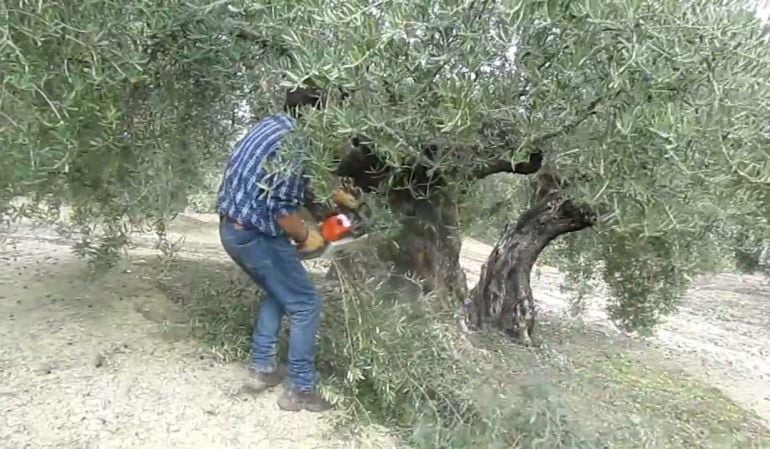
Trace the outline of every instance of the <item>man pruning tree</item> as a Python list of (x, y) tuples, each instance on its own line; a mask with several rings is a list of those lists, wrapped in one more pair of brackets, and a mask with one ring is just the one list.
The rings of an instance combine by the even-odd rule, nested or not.
[[(326, 244), (318, 231), (307, 226), (299, 214), (299, 209), (306, 204), (311, 211), (318, 209), (312, 200), (303, 171), (302, 159), (282, 144), (294, 129), (303, 107), (323, 107), (321, 94), (313, 89), (299, 88), (287, 93), (283, 114), (270, 115), (257, 123), (236, 146), (230, 157), (218, 194), (218, 208), (221, 219), (219, 229), (222, 245), (228, 254), (266, 293), (261, 303), (252, 339), (250, 367), (253, 389), (262, 390), (281, 384), (286, 374), (285, 367), (277, 363), (277, 342), (282, 317), (286, 312), (290, 318), (290, 336), (288, 356), (289, 385), (277, 402), (282, 410), (298, 411), (302, 409), (319, 412), (331, 409), (331, 404), (320, 396), (316, 390), (315, 343), (321, 308), (321, 297), (299, 259), (302, 254), (318, 251)], [(331, 197), (334, 202), (350, 209), (356, 209), (355, 197), (337, 189)]]

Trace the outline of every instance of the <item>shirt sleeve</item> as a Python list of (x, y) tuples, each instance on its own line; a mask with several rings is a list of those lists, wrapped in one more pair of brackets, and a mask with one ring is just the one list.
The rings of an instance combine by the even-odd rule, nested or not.
[(275, 212), (277, 216), (284, 216), (295, 212), (304, 204), (304, 199), (305, 181), (303, 173), (300, 171), (299, 173), (295, 172), (281, 178), (275, 187), (273, 198), (275, 206)]
[(301, 139), (288, 137), (286, 143), (286, 147), (282, 150), (279, 164), (282, 165), (273, 188), (272, 195), (272, 201), (274, 205), (274, 213), (279, 216), (284, 216), (296, 212), (304, 203), (304, 198), (306, 187), (306, 180), (303, 165), (305, 153), (305, 146)]

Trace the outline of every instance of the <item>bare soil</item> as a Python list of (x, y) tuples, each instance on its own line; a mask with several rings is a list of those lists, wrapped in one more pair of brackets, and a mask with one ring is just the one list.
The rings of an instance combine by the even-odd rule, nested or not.
[[(290, 413), (279, 411), (276, 402), (280, 389), (255, 396), (240, 393), (247, 372), (240, 363), (220, 363), (211, 351), (188, 339), (186, 317), (156, 286), (152, 275), (141, 268), (156, 257), (157, 252), (141, 247), (131, 250), (129, 261), (103, 276), (91, 277), (85, 263), (72, 255), (70, 241), (60, 239), (50, 231), (22, 226), (6, 237), (0, 260), (0, 448), (213, 448), (288, 449), (378, 447), (372, 437), (369, 445), (332, 436), (322, 416), (306, 412)], [(224, 257), (214, 243), (216, 235), (209, 223), (202, 231), (188, 233), (190, 257)]]
[[(298, 448), (383, 447), (390, 444), (376, 431), (366, 438), (348, 439), (332, 434), (323, 418), (311, 413), (282, 413), (275, 404), (279, 390), (255, 397), (239, 393), (245, 373), (241, 363), (221, 363), (209, 349), (187, 338), (190, 319), (154, 284), (154, 274), (145, 269), (158, 254), (151, 249), (152, 235), (138, 239), (140, 246), (132, 249), (126, 262), (103, 276), (90, 277), (86, 265), (71, 254), (71, 241), (57, 237), (53, 232), (24, 225), (4, 235), (8, 239), (0, 251), (0, 446), (11, 448)], [(650, 356), (675, 366), (717, 388), (747, 410), (751, 410), (770, 423), (770, 285), (760, 277), (724, 275), (698, 280), (680, 313), (670, 318), (647, 343)], [(184, 258), (227, 261), (218, 241), (214, 217), (189, 214), (176, 220), (171, 236), (185, 236)], [(542, 266), (534, 283), (535, 295), (545, 314), (567, 316), (567, 296), (560, 291), (561, 277), (557, 271)], [(463, 247), (463, 262), (472, 284), (491, 247), (469, 239)], [(604, 331), (618, 333), (604, 315), (601, 291), (590, 302), (583, 320)]]
[[(650, 354), (658, 355), (684, 371), (719, 389), (737, 403), (759, 415), (770, 426), (770, 279), (751, 275), (722, 274), (697, 279), (677, 314), (668, 318), (645, 343), (660, 350)], [(561, 316), (570, 321), (568, 294), (562, 291), (563, 278), (557, 270), (547, 267), (536, 267), (533, 278), (533, 292), (538, 306), (545, 314)], [(492, 248), (488, 245), (469, 239), (464, 242), (462, 252), (463, 264), (468, 274), (469, 284), (476, 283), (481, 268)], [(606, 298), (603, 291), (596, 291), (587, 301), (582, 320), (617, 335), (622, 334), (608, 319), (605, 312)]]

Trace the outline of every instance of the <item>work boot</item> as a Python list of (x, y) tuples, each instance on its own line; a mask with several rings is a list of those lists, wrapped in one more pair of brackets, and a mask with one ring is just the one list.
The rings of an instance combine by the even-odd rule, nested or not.
[(254, 371), (251, 367), (249, 370), (249, 379), (244, 384), (242, 388), (242, 392), (249, 393), (259, 393), (276, 386), (282, 383), (287, 374), (287, 369), (285, 365), (279, 364), (275, 372), (260, 372)]
[(286, 411), (299, 411), (303, 409), (312, 412), (322, 412), (332, 409), (332, 404), (324, 399), (319, 393), (314, 390), (310, 391), (302, 391), (291, 388), (287, 388), (277, 402), (280, 409)]

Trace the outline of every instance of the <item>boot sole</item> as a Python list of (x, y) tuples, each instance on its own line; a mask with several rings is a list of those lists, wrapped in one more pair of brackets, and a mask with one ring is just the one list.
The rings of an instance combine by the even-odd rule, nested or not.
[(259, 394), (276, 387), (281, 384), (270, 385), (266, 384), (262, 385), (256, 385), (252, 383), (246, 383), (239, 389), (240, 393), (245, 394)]
[(279, 402), (278, 406), (282, 411), (293, 412), (298, 412), (304, 410), (313, 413), (321, 413), (332, 410), (332, 407), (319, 409), (300, 405), (301, 406), (289, 406), (289, 407), (282, 405)]
[[(279, 365), (279, 378), (273, 382), (266, 382), (253, 377), (244, 383), (244, 385), (238, 390), (242, 393), (251, 394), (259, 394), (275, 387), (283, 383), (287, 374), (286, 366)], [(254, 374), (250, 375), (254, 377)]]

